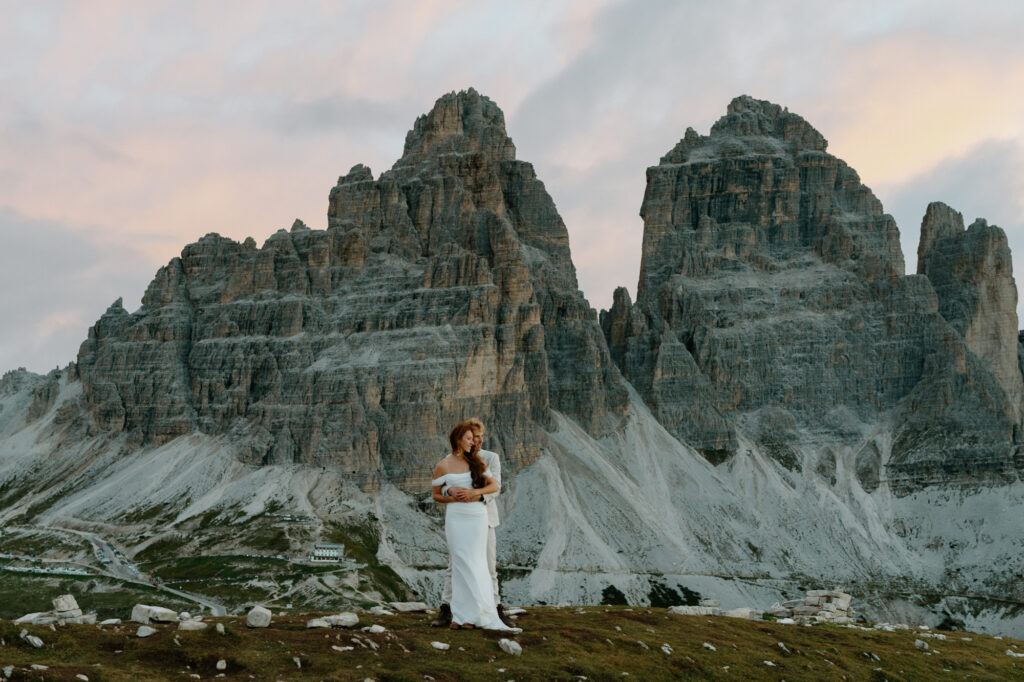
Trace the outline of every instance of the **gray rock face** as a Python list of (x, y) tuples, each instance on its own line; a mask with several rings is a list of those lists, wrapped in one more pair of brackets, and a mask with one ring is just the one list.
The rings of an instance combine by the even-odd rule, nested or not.
[[(805, 120), (771, 103), (740, 96), (705, 137), (691, 131), (649, 172), (642, 212), (645, 224), (641, 270), (635, 306), (621, 290), (601, 322), (613, 357), (665, 426), (716, 464), (737, 450), (738, 432), (747, 433), (788, 470), (797, 465), (790, 447), (798, 433), (816, 443), (821, 455), (813, 470), (828, 481), (837, 465), (830, 447), (863, 444), (855, 425), (896, 417), (897, 437), (886, 463), (892, 476), (909, 482), (967, 460), (1001, 467), (1011, 459), (1015, 410), (1004, 397), (987, 360), (977, 361), (944, 318), (928, 277), (906, 276), (896, 226), (852, 168), (826, 152), (826, 141)], [(881, 461), (869, 446), (858, 462), (858, 474), (867, 490), (877, 486)], [(1016, 366), (1017, 344), (994, 339), (987, 357), (1011, 355)], [(994, 297), (1002, 307), (1009, 299), (1004, 281)]]
[(940, 313), (961, 336), (969, 348), (993, 373), (1012, 404), (1019, 407), (1024, 390), (1018, 356), (1017, 290), (1012, 272), (1012, 259), (1004, 231), (980, 218), (965, 230), (962, 215), (940, 201), (929, 205), (922, 223), (918, 255), (918, 273), (928, 276), (937, 294)]
[(338, 467), (372, 487), (381, 475), (402, 485), (422, 488), (437, 458), (447, 450), (446, 434), (453, 423), (476, 414), (489, 424), (506, 460), (514, 467), (535, 459), (553, 408), (568, 413), (594, 434), (610, 431), (627, 409), (626, 391), (608, 353), (595, 313), (579, 292), (565, 226), (530, 164), (517, 160), (499, 108), (473, 90), (444, 96), (408, 133), (402, 159), (375, 181), (368, 167), (355, 166), (330, 192), (327, 230), (310, 230), (300, 221), (270, 237), (262, 248), (209, 234), (157, 273), (138, 311), (129, 315), (117, 301), (96, 324), (80, 350), (78, 366), (90, 412), (100, 428), (125, 431), (137, 442), (161, 443), (193, 431), (230, 435), (243, 462), (303, 464)]

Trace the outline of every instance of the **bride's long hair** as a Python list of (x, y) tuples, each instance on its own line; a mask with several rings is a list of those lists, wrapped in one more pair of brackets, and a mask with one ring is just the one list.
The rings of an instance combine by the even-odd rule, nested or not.
[[(478, 448), (475, 445), (469, 453), (465, 455), (470, 467), (473, 488), (483, 488), (486, 484), (484, 473), (486, 466), (479, 454)], [(464, 421), (457, 424), (450, 433), (449, 439), (453, 455), (463, 455), (459, 443), (465, 432), (473, 430), (473, 424), (468, 421)]]

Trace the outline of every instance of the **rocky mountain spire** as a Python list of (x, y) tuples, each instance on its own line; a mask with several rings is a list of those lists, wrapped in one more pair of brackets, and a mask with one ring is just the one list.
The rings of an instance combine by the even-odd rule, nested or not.
[(979, 218), (966, 230), (961, 213), (940, 202), (933, 202), (928, 207), (922, 222), (918, 258), (918, 273), (928, 277), (937, 293), (940, 313), (962, 337), (970, 350), (991, 369), (1013, 405), (1020, 407), (1024, 387), (1018, 360), (1018, 345), (1017, 290), (1012, 271), (1012, 260), (1005, 233), (1002, 229)]
[[(778, 105), (744, 96), (734, 99), (706, 137), (689, 128), (680, 142), (647, 172), (647, 187), (641, 212), (644, 222), (642, 263), (636, 304), (621, 295), (602, 321), (612, 356), (663, 424), (682, 441), (692, 443), (713, 463), (728, 458), (745, 438), (770, 454), (785, 468), (805, 467), (830, 481), (837, 466), (834, 451), (864, 446), (853, 433), (897, 410), (904, 418), (895, 442), (870, 447), (875, 456), (858, 459), (857, 474), (866, 490), (878, 485), (883, 462), (896, 489), (898, 480), (915, 480), (957, 458), (1002, 468), (1013, 446), (1013, 410), (1002, 397), (988, 360), (973, 361), (939, 312), (935, 293), (925, 277), (906, 277), (896, 224), (852, 168), (826, 152), (827, 142), (808, 122)], [(926, 238), (940, 243), (950, 216), (936, 213)], [(1016, 343), (997, 345), (1014, 350), (993, 371), (1016, 368)], [(998, 287), (999, 311), (1013, 305), (1005, 282)], [(799, 442), (813, 444), (804, 460), (797, 456)], [(1015, 321), (1002, 320), (999, 333), (1015, 330)], [(956, 406), (943, 396), (960, 395)], [(1002, 260), (993, 256), (990, 271)]]
[(403, 157), (377, 180), (366, 166), (355, 165), (330, 192), (327, 231), (310, 229), (301, 220), (271, 236), (260, 249), (251, 239), (242, 244), (212, 234), (191, 245), (157, 274), (139, 311), (111, 310), (99, 320), (79, 353), (79, 368), (93, 417), (104, 428), (127, 431), (138, 442), (160, 443), (193, 430), (229, 436), (241, 459), (256, 463), (298, 462), (335, 467), (372, 486), (383, 479), (420, 487), (445, 448), (448, 429), (459, 420), (478, 415), (488, 424), (492, 447), (502, 452), (512, 470), (535, 459), (553, 420), (552, 408), (570, 416), (595, 435), (609, 432), (628, 410), (627, 391), (609, 355), (595, 313), (578, 290), (565, 225), (530, 164), (517, 160), (499, 107), (473, 90), (442, 96), (408, 134)]

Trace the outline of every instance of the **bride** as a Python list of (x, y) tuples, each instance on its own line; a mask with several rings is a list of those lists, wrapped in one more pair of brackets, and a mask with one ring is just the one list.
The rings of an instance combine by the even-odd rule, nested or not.
[[(490, 474), (474, 445), (474, 433), (470, 422), (459, 422), (450, 433), (451, 454), (443, 459), (434, 470), (432, 483), (434, 500), (446, 504), (445, 533), (451, 558), (452, 574), (452, 622), (450, 627), (454, 629), (480, 627), (485, 629), (521, 632), (520, 628), (511, 628), (502, 623), (496, 609), (486, 554), (487, 532), (487, 512), (482, 495), (497, 492), (498, 486)], [(443, 495), (441, 491), (444, 486), (458, 488), (455, 495)]]

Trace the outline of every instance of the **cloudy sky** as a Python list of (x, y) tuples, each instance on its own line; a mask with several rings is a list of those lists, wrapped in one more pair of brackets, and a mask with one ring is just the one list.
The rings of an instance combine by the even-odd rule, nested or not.
[(298, 217), (314, 228), (325, 228), (328, 190), (353, 164), (366, 163), (378, 174), (398, 159), (407, 129), (443, 93), (473, 86), (501, 106), (520, 158), (534, 163), (568, 226), (581, 286), (595, 308), (608, 307), (614, 286), (625, 285), (635, 294), (642, 229), (639, 213), (646, 172), (691, 126), (704, 135), (735, 95), (747, 94), (784, 105), (808, 119), (878, 195), (901, 229), (908, 273), (915, 270), (920, 221), (928, 201), (941, 199), (963, 213), (968, 223), (981, 216), (1007, 230), (1020, 274), (1024, 262), (1024, 4), (1015, 0), (962, 2), (934, 0), (776, 1), (585, 1), (161, 2), (62, 2), (5, 2), (0, 36), (0, 371), (21, 366), (40, 373), (73, 360), (90, 324), (119, 296), (134, 311), (155, 270), (208, 231), (260, 242)]

